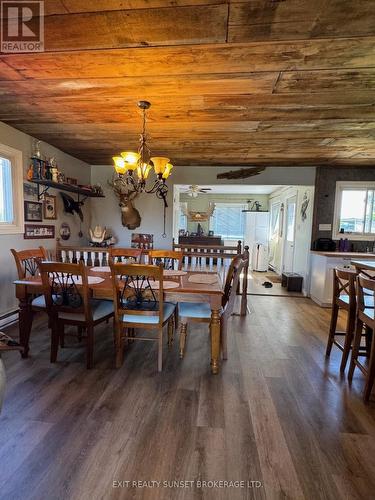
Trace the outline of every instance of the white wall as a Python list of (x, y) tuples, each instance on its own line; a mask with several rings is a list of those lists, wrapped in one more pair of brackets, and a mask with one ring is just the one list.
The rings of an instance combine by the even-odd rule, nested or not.
[[(293, 267), (293, 272), (299, 273), (304, 277), (303, 288), (304, 293), (307, 294), (309, 289), (310, 271), (310, 253), (312, 226), (314, 191), (314, 186), (307, 185), (305, 186), (292, 186), (278, 190), (270, 195), (270, 207), (275, 203), (279, 202), (284, 204), (284, 222), (282, 236), (279, 241), (281, 257), (280, 267), (276, 269), (277, 272), (282, 273), (283, 258), (286, 230), (286, 200), (295, 195), (297, 196), (295, 235)], [(303, 222), (301, 214), (301, 208), (303, 201), (303, 197), (306, 192), (310, 201), (306, 213), (306, 218)]]
[[(52, 239), (25, 240), (22, 233), (14, 235), (0, 235), (0, 317), (16, 309), (18, 305), (15, 296), (13, 281), (17, 276), (14, 260), (10, 252), (11, 247), (19, 250), (30, 248), (35, 248), (42, 245), (49, 249), (54, 249), (56, 242)], [(77, 178), (79, 183), (86, 184), (90, 183), (90, 166), (83, 162), (76, 159), (49, 145), (41, 143), (41, 152), (48, 157), (55, 156), (60, 169), (64, 171), (66, 175)], [(0, 143), (19, 150), (23, 153), (23, 162), (25, 177), (29, 162), (33, 138), (5, 124), (0, 122)], [(44, 224), (55, 225), (56, 237), (62, 222), (68, 222), (71, 228), (72, 235), (67, 244), (86, 244), (86, 237), (81, 240), (78, 236), (79, 228), (79, 220), (77, 216), (68, 215), (63, 213), (62, 200), (57, 196), (58, 219), (54, 221), (43, 221)], [(84, 216), (85, 220), (82, 229), (86, 236), (90, 220), (90, 201), (84, 208)], [(51, 194), (58, 194), (51, 189)]]
[(251, 190), (251, 185), (313, 185), (315, 180), (315, 167), (292, 168), (270, 167), (260, 174), (246, 179), (234, 180), (217, 180), (217, 174), (229, 171), (232, 167), (175, 167), (168, 183), (169, 187), (166, 231), (167, 236), (164, 240), (161, 236), (163, 229), (163, 206), (162, 201), (157, 199), (154, 195), (141, 195), (136, 199), (134, 204), (141, 214), (142, 220), (141, 226), (133, 231), (123, 227), (121, 223), (121, 216), (118, 201), (107, 183), (111, 178), (113, 171), (113, 166), (91, 166), (91, 182), (101, 184), (105, 191), (106, 197), (101, 204), (92, 203), (92, 225), (100, 224), (112, 230), (113, 235), (117, 237), (120, 245), (130, 245), (132, 232), (138, 232), (154, 234), (154, 248), (168, 248), (172, 245), (173, 225), (173, 184), (198, 184), (207, 185), (212, 184), (217, 185), (221, 184), (232, 185), (244, 184), (249, 185)]

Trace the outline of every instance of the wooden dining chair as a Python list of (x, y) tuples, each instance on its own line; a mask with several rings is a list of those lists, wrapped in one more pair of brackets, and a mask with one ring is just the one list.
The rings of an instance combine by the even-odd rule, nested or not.
[(15, 249), (11, 249), (11, 252), (15, 260), (16, 265), (18, 274), (18, 279), (24, 279), (31, 276), (35, 276), (39, 275), (38, 260), (47, 260), (48, 256), (46, 249), (41, 246), (40, 247), (32, 249), (17, 251)]
[(113, 259), (113, 262), (132, 263), (141, 263), (142, 249), (128, 248), (115, 248), (111, 247), (109, 250), (109, 259)]
[[(227, 335), (228, 321), (233, 312), (238, 286), (242, 271), (248, 266), (248, 260), (242, 255), (232, 259), (225, 283), (222, 303), (221, 320), (221, 346), (223, 359), (227, 360)], [(182, 359), (184, 355), (187, 337), (187, 322), (211, 323), (211, 309), (209, 304), (204, 302), (200, 303), (190, 302), (180, 302), (178, 306), (181, 327), (180, 328), (180, 358)]]
[[(125, 341), (154, 341), (158, 342), (158, 371), (162, 371), (163, 341), (163, 327), (168, 323), (168, 341), (173, 334), (172, 329), (172, 320), (176, 305), (163, 300), (163, 265), (157, 266), (151, 265), (111, 263), (111, 272), (113, 283), (115, 314), (115, 320), (116, 366), (120, 367), (123, 361)], [(147, 337), (139, 333), (139, 330), (156, 330), (156, 335)], [(129, 330), (137, 332), (129, 335)]]
[[(356, 278), (357, 274), (355, 270), (337, 268), (333, 270), (333, 293), (331, 319), (328, 340), (326, 350), (326, 356), (330, 356), (331, 350), (334, 343), (342, 352), (342, 358), (340, 366), (340, 371), (344, 373), (353, 340), (355, 327), (357, 299), (356, 298)], [(345, 332), (337, 331), (338, 314), (340, 310), (346, 311), (346, 327)], [(344, 337), (344, 344), (340, 343), (335, 337)]]
[(51, 362), (56, 362), (60, 340), (64, 338), (64, 325), (73, 325), (85, 330), (87, 339), (86, 350), (87, 369), (93, 368), (94, 335), (94, 327), (104, 321), (109, 320), (114, 314), (113, 302), (106, 300), (92, 300), (88, 282), (87, 269), (82, 261), (76, 264), (52, 262), (40, 262), (39, 265), (47, 311), (49, 315), (51, 331)]
[[(375, 322), (375, 315), (374, 317), (375, 307), (374, 299), (375, 291), (375, 280), (360, 274), (357, 278), (357, 292), (358, 296), (357, 301), (356, 325), (349, 371), (348, 378), (351, 381), (353, 377), (355, 367), (358, 367), (366, 377), (365, 387), (363, 394), (363, 400), (367, 403), (370, 397), (375, 378), (375, 344), (374, 340)], [(366, 330), (366, 335), (372, 339), (368, 341), (364, 350), (361, 346), (361, 342), (364, 327)], [(369, 359), (367, 367), (358, 360), (363, 356)]]
[(164, 269), (168, 270), (173, 269), (181, 270), (184, 256), (183, 252), (171, 250), (150, 250), (148, 256), (149, 254), (149, 264), (158, 265), (162, 264)]
[[(11, 248), (11, 252), (15, 260), (18, 274), (18, 279), (22, 280), (31, 277), (39, 276), (39, 271), (38, 262), (44, 260), (45, 262), (48, 258), (47, 250), (41, 246), (40, 247), (32, 249), (17, 251)], [(46, 306), (43, 294), (39, 296), (32, 297), (31, 305), (33, 311), (38, 311), (45, 310)]]

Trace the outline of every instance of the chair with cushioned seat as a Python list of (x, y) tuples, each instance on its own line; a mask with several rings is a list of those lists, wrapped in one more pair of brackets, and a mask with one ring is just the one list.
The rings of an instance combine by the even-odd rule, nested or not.
[(168, 250), (150, 250), (148, 254), (149, 264), (158, 265), (162, 264), (164, 269), (169, 270), (181, 270), (183, 261), (184, 254), (180, 251)]
[[(334, 343), (343, 353), (339, 371), (344, 372), (350, 351), (354, 335), (356, 312), (356, 289), (355, 284), (357, 274), (355, 270), (349, 269), (343, 269), (337, 268), (333, 270), (333, 288), (332, 309), (330, 326), (326, 352), (326, 356), (330, 356), (331, 350)], [(341, 332), (337, 331), (337, 323), (339, 310), (344, 310), (347, 314), (346, 328), (345, 332)], [(344, 336), (344, 344), (337, 341), (335, 336)]]
[[(227, 359), (227, 337), (228, 321), (233, 312), (240, 277), (242, 272), (248, 264), (248, 258), (244, 255), (240, 255), (232, 259), (225, 283), (222, 303), (221, 322), (221, 346), (223, 359)], [(180, 330), (180, 359), (184, 357), (187, 335), (187, 322), (211, 323), (211, 309), (209, 303), (180, 302), (178, 306), (181, 327)]]
[(73, 325), (85, 330), (87, 340), (86, 351), (87, 369), (93, 368), (94, 327), (99, 324), (110, 319), (115, 314), (112, 301), (91, 299), (88, 281), (87, 269), (82, 261), (77, 264), (73, 264), (54, 262), (40, 262), (39, 267), (42, 280), (44, 296), (51, 327), (51, 362), (56, 362), (58, 352), (59, 342), (64, 336), (64, 325)]
[[(115, 263), (111, 262), (111, 272), (113, 283), (115, 314), (115, 320), (116, 366), (120, 367), (123, 361), (125, 341), (137, 340), (158, 342), (158, 371), (162, 371), (163, 341), (163, 327), (168, 324), (168, 345), (173, 335), (173, 327), (172, 322), (175, 310), (175, 304), (164, 302), (163, 293), (163, 266)], [(139, 330), (156, 330), (157, 334), (149, 337), (139, 334)]]
[[(375, 280), (360, 274), (357, 278), (357, 298), (356, 325), (349, 371), (348, 378), (351, 382), (355, 367), (358, 367), (366, 377), (365, 387), (363, 394), (363, 400), (367, 403), (370, 397), (375, 378), (375, 343), (373, 338), (375, 329)], [(363, 336), (363, 330), (365, 326), (367, 340), (366, 349), (361, 348), (361, 340)], [(369, 359), (367, 367), (359, 361), (359, 356), (364, 356)]]
[[(18, 251), (11, 249), (11, 252), (15, 260), (19, 280), (37, 276), (39, 276), (38, 262), (41, 260), (48, 260), (48, 254), (44, 247), (41, 246), (37, 248)], [(46, 311), (46, 307), (43, 295), (36, 297), (31, 297), (31, 313), (42, 311)], [(29, 344), (29, 335), (30, 329), (26, 329), (28, 330), (27, 338), (21, 340), (27, 347)], [(21, 315), (20, 320), (21, 322)]]
[[(15, 260), (16, 265), (18, 274), (18, 279), (26, 279), (24, 278), (39, 276), (38, 262), (42, 260), (46, 261), (48, 258), (47, 252), (44, 247), (40, 246), (39, 248), (17, 251), (15, 249), (11, 249), (11, 252)], [(45, 310), (46, 307), (43, 294), (40, 296), (32, 300), (32, 306), (33, 310)]]
[(129, 263), (127, 264), (134, 263), (141, 263), (142, 249), (130, 248), (118, 248), (110, 247), (109, 252), (109, 259), (111, 259), (115, 262)]

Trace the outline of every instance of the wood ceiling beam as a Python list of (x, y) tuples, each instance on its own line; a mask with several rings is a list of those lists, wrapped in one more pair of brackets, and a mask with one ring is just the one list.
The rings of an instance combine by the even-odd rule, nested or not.
[[(228, 7), (225, 3), (217, 5), (200, 5), (184, 7), (150, 9), (120, 10), (48, 16), (44, 21), (44, 34), (45, 51), (50, 52), (71, 50), (131, 47), (175, 45), (213, 43), (224, 43), (227, 38)], [(35, 19), (35, 25), (39, 19)]]
[(274, 40), (290, 40), (316, 38), (330, 38), (346, 36), (349, 32), (352, 36), (360, 36), (373, 35), (375, 22), (375, 11), (373, 2), (369, 0), (344, 1), (340, 0), (293, 0), (274, 2), (267, 0), (232, 3), (230, 9), (228, 42), (247, 42), (251, 40), (265, 41)]
[(103, 50), (68, 52), (1, 55), (0, 61), (5, 62), (22, 76), (29, 79), (58, 79), (111, 77), (148, 76), (173, 75), (224, 74), (270, 71), (364, 68), (375, 67), (375, 37), (341, 39), (239, 44), (216, 44), (195, 46), (134, 48), (113, 50)]

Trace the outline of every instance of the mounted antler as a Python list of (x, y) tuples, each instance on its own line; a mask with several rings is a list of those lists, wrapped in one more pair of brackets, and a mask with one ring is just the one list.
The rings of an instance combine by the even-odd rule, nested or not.
[(187, 204), (185, 203), (181, 203), (181, 208), (183, 215), (187, 216), (189, 221), (193, 221), (200, 222), (209, 220), (209, 218), (213, 215), (215, 208), (215, 204), (209, 201), (209, 205), (207, 211), (205, 212), (189, 211), (187, 208)]
[(259, 174), (267, 168), (263, 166), (260, 167), (255, 167), (236, 170), (234, 170), (220, 174), (217, 175), (217, 179), (242, 179), (257, 175)]

